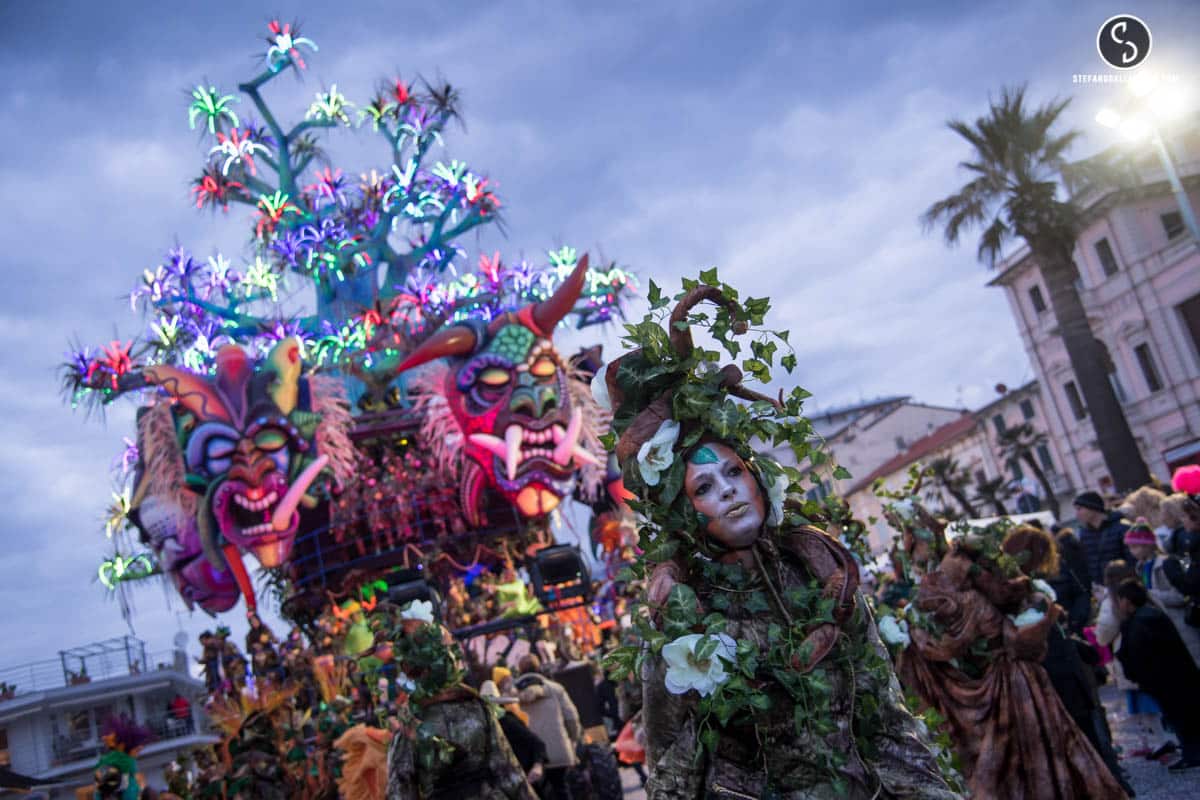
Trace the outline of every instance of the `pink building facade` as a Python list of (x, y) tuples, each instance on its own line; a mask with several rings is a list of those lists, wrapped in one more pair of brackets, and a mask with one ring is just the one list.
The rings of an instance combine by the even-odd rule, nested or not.
[[(1095, 335), (1106, 347), (1111, 359), (1113, 384), (1148, 468), (1157, 478), (1169, 481), (1172, 466), (1200, 461), (1200, 245), (1187, 230), (1159, 163), (1147, 160), (1142, 188), (1095, 194), (1086, 201), (1086, 223), (1074, 249), (1081, 297)], [(1042, 389), (1048, 431), (1060, 456), (1062, 474), (1071, 487), (1105, 489), (1111, 485), (1088, 413), (1056, 326), (1044, 280), (1027, 248), (1005, 259), (991, 284), (1004, 288), (1026, 350)], [(1194, 207), (1200, 207), (1200, 131), (1172, 142), (1180, 174)]]
[[(1018, 513), (1020, 495), (1027, 494), (1037, 499), (1040, 511), (1047, 508), (1047, 497), (1030, 466), (1023, 461), (1013, 462), (1006, 458), (1000, 443), (1000, 434), (1007, 429), (1028, 423), (1036, 432), (1047, 433), (1047, 440), (1035, 449), (1034, 457), (1050, 485), (1050, 492), (1060, 503), (1060, 515), (1070, 517), (1070, 502), (1077, 490), (1066, 474), (1067, 454), (1049, 433), (1049, 418), (1041, 387), (1035, 380), (1015, 389), (1007, 389), (994, 401), (972, 412), (960, 412), (952, 419), (921, 438), (910, 441), (909, 446), (869, 472), (854, 475), (849, 483), (841, 489), (855, 517), (866, 522), (873, 552), (879, 553), (888, 548), (895, 534), (883, 518), (881, 501), (873, 490), (877, 480), (885, 491), (900, 492), (908, 481), (910, 466), (923, 467), (938, 459), (951, 458), (969, 480), (964, 490), (977, 518), (997, 515), (998, 510), (980, 498), (975, 486), (1001, 478), (1006, 486), (1002, 497), (1007, 513)], [(966, 514), (953, 497), (927, 480), (921, 493), (921, 500), (936, 512), (945, 508), (957, 516)]]

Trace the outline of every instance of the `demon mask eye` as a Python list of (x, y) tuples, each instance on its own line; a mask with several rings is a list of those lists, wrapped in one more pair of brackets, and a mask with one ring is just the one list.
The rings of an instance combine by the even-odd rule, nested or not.
[(558, 369), (558, 365), (553, 358), (543, 355), (536, 359), (529, 367), (529, 371), (534, 377), (541, 378), (549, 378), (554, 376)]
[(239, 432), (228, 426), (220, 423), (211, 422), (199, 425), (193, 432), (186, 445), (186, 463), (189, 471), (211, 477), (227, 472), (231, 467), (237, 441), (241, 438)]
[(477, 384), (489, 388), (501, 388), (507, 385), (511, 381), (511, 376), (508, 370), (497, 367), (490, 367), (480, 372), (476, 380)]
[(284, 448), (288, 443), (289, 439), (288, 435), (283, 431), (277, 428), (264, 428), (256, 433), (254, 437), (254, 443), (256, 447), (264, 451), (271, 452)]

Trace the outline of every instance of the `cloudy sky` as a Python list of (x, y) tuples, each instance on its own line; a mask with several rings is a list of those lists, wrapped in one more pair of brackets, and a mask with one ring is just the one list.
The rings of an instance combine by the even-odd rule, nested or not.
[[(443, 76), (460, 88), (467, 127), (447, 137), (448, 152), (499, 181), (509, 235), (486, 230), (468, 248), (532, 256), (563, 243), (598, 252), (668, 287), (714, 264), (742, 292), (774, 298), (773, 325), (790, 329), (799, 360), (799, 379), (821, 407), (897, 392), (938, 404), (977, 406), (988, 400), (997, 381), (1014, 385), (1032, 377), (1004, 298), (968, 247), (953, 252), (917, 225), (918, 214), (961, 181), (954, 165), (967, 151), (943, 123), (950, 117), (975, 118), (1001, 86), (1027, 82), (1034, 100), (1075, 95), (1068, 123), (1088, 132), (1080, 156), (1106, 145), (1091, 118), (1115, 89), (1072, 85), (1072, 74), (1104, 71), (1095, 48), (1096, 29), (1110, 15), (1131, 10), (1151, 25), (1157, 65), (1200, 78), (1180, 53), (1200, 39), (1200, 6), (1189, 2), (806, 3), (681, 1), (672, 3), (492, 2), (373, 2), (181, 3), (0, 3), (0, 141), (0, 237), (6, 244), (0, 327), (7, 342), (0, 398), (1, 605), (5, 646), (0, 667), (55, 655), (62, 648), (127, 632), (94, 576), (105, 545), (99, 521), (108, 498), (110, 461), (132, 426), (132, 409), (115, 407), (103, 422), (72, 413), (57, 393), (55, 366), (70, 339), (99, 344), (138, 327), (123, 296), (176, 240), (202, 255), (244, 253), (245, 218), (201, 215), (188, 204), (188, 186), (203, 160), (203, 147), (187, 124), (188, 91), (200, 80), (228, 89), (257, 71), (267, 19), (296, 17), (321, 48), (301, 82), (286, 76), (268, 89), (274, 109), (293, 120), (304, 112), (313, 92), (334, 83), (353, 100), (365, 100), (378, 79), (393, 74)], [(160, 651), (180, 626), (192, 635), (212, 622), (150, 586), (134, 592), (137, 632)], [(344, 132), (329, 143), (349, 173), (385, 165), (386, 154), (365, 131), (363, 145)]]

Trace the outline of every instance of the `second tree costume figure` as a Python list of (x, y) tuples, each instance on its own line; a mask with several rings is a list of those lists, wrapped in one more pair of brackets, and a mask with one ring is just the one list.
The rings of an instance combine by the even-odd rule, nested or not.
[[(652, 317), (628, 327), (635, 349), (603, 369), (592, 385), (599, 401), (613, 407), (616, 452), (633, 509), (642, 516), (640, 571), (648, 578), (648, 608), (638, 622), (646, 646), (621, 650), (609, 661), (619, 669), (641, 669), (650, 800), (718, 798), (953, 798), (927, 745), (923, 728), (905, 707), (871, 615), (858, 590), (858, 567), (846, 547), (809, 522), (819, 516), (819, 506), (789, 499), (800, 491), (800, 473), (755, 450), (755, 446), (790, 444), (799, 464), (807, 458), (811, 426), (800, 415), (801, 390), (779, 402), (744, 388), (738, 366), (716, 367), (720, 353), (695, 347), (691, 329), (704, 326), (732, 357), (741, 349), (732, 337), (762, 323), (768, 301), (750, 299), (739, 305), (736, 293), (707, 273), (704, 287), (688, 280), (673, 312), (663, 324)], [(759, 334), (743, 367), (765, 383), (778, 343), (767, 333)], [(664, 309), (667, 300), (651, 285), (651, 309)], [(780, 363), (792, 368), (795, 357), (787, 354)], [(703, 301), (716, 303), (715, 312), (697, 305)]]

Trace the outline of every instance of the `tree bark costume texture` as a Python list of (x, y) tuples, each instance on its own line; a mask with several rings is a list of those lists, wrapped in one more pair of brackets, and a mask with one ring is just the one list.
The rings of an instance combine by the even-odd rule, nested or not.
[[(905, 686), (946, 717), (973, 797), (1013, 800), (1069, 799), (1118, 800), (1127, 796), (1065, 709), (1040, 662), (1046, 653), (1048, 628), (1057, 622), (1056, 605), (1041, 621), (1019, 629), (998, 606), (1019, 595), (1009, 591), (1016, 583), (988, 577), (966, 556), (956, 551), (945, 557), (939, 568), (922, 579), (915, 601), (918, 609), (932, 618), (941, 631), (940, 636), (915, 625), (911, 632), (912, 642), (898, 658), (898, 671)], [(961, 668), (961, 659), (971, 658), (981, 640), (987, 643), (991, 659), (981, 677), (972, 677)]]
[[(822, 533), (803, 531), (781, 537), (784, 543), (776, 560), (782, 591), (807, 584), (821, 568), (814, 569), (809, 558), (829, 558), (838, 563), (832, 572), (833, 595), (849, 589), (850, 615), (828, 636), (819, 636), (813, 666), (825, 665), (831, 685), (831, 711), (835, 730), (817, 743), (796, 735), (793, 719), (794, 704), (782, 690), (776, 694), (769, 723), (756, 734), (754, 727), (725, 729), (713, 754), (704, 753), (697, 734), (696, 699), (692, 694), (674, 695), (665, 689), (665, 665), (661, 658), (647, 659), (642, 676), (647, 759), (652, 768), (646, 791), (650, 800), (694, 800), (775, 797), (784, 800), (821, 800), (837, 798), (909, 798), (925, 800), (951, 800), (957, 796), (945, 784), (916, 719), (906, 709), (894, 674), (885, 682), (851, 662), (842, 667), (839, 652), (848, 640), (865, 640), (880, 657), (888, 658), (869, 610), (845, 575), (854, 571), (850, 553)], [(867, 760), (857, 752), (854, 732), (855, 702), (870, 696), (878, 702), (882, 721), (873, 736), (876, 753)], [(736, 640), (750, 640), (763, 652), (769, 647), (768, 626), (784, 620), (773, 613), (729, 618), (727, 633)], [(832, 750), (852, 754), (842, 772), (850, 793), (839, 795), (823, 767), (809, 756), (815, 750)], [(821, 536), (820, 547), (810, 547), (814, 536)]]
[(421, 766), (416, 739), (400, 731), (393, 737), (388, 759), (388, 800), (465, 800), (470, 797), (485, 800), (538, 800), (487, 702), (468, 690), (447, 691), (444, 698), (425, 706), (420, 712), (421, 728), (451, 744), (452, 754), (446, 763), (435, 762), (432, 767)]

